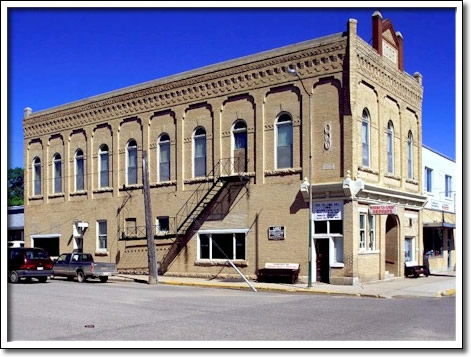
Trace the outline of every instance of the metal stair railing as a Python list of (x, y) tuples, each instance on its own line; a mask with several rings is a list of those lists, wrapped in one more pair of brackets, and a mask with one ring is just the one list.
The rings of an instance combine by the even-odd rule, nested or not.
[[(205, 181), (200, 184), (176, 214), (176, 235), (184, 234), (191, 226), (199, 215), (214, 197), (226, 184), (221, 178), (233, 176), (238, 176), (241, 180), (241, 172), (237, 172), (236, 168), (241, 166), (233, 164), (235, 160), (240, 160), (240, 158), (228, 158), (224, 159), (221, 159), (216, 163), (211, 171), (205, 176)], [(210, 199), (205, 204), (201, 205), (208, 198)], [(197, 210), (200, 206), (201, 210)]]

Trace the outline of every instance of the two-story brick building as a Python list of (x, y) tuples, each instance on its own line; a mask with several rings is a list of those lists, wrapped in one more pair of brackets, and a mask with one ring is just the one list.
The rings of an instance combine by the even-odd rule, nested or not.
[[(225, 262), (229, 258), (250, 278), (267, 262), (300, 264), (302, 280), (308, 275), (309, 249), (311, 239), (314, 280), (340, 284), (352, 284), (402, 275), (406, 248), (420, 263), (423, 257), (421, 170), (421, 111), (423, 91), (420, 74), (409, 75), (403, 70), (403, 36), (377, 12), (373, 16), (373, 48), (357, 35), (357, 21), (351, 18), (343, 32), (183, 73), (33, 113), (30, 108), (25, 109), (24, 125), (25, 199), (25, 238), (28, 245), (35, 245), (39, 239), (56, 239), (61, 253), (78, 249), (93, 253), (97, 260), (116, 262), (120, 271), (147, 271), (142, 167), (143, 151), (149, 156), (150, 191), (160, 274), (207, 276), (236, 274)], [(312, 182), (313, 230), (309, 238), (309, 182)], [(312, 177), (308, 168), (312, 149)]]

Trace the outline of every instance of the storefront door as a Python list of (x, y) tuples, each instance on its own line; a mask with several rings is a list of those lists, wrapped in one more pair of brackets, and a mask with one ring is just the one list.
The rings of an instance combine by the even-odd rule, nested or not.
[(318, 282), (329, 283), (330, 268), (329, 261), (329, 239), (315, 239), (316, 264), (316, 281)]

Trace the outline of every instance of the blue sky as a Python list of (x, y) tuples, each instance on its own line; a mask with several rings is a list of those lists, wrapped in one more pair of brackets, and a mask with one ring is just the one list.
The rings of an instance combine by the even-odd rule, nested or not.
[[(10, 9), (8, 20), (8, 167), (23, 166), (23, 143), (22, 120), (24, 108), (28, 106), (37, 111), (102, 93), (223, 61), (346, 30), (347, 19), (355, 17), (358, 21), (358, 34), (371, 44), (371, 15), (378, 8), (358, 9), (85, 9)], [(423, 125), (423, 143), (454, 159), (456, 154), (455, 147), (455, 9), (418, 9), (380, 8), (383, 18), (390, 18), (396, 31), (400, 31), (404, 37), (404, 66), (408, 73), (421, 72), (424, 78)]]

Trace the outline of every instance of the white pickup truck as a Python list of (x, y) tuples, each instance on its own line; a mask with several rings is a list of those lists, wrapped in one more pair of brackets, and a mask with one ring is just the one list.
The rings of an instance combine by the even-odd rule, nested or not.
[(91, 254), (83, 253), (68, 253), (62, 254), (55, 260), (53, 267), (54, 277), (67, 277), (70, 281), (77, 277), (77, 281), (81, 283), (90, 278), (99, 278), (102, 283), (106, 282), (109, 276), (117, 274), (116, 264), (112, 263), (95, 263)]

